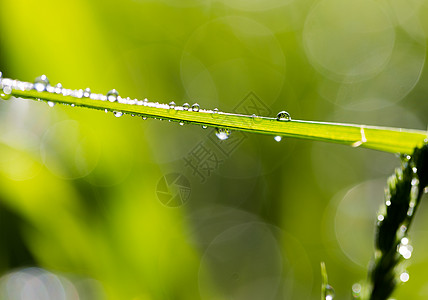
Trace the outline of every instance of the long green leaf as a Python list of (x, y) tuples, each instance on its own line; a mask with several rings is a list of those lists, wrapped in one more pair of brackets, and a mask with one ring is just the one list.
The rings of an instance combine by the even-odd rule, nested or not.
[(16, 97), (20, 98), (41, 100), (108, 111), (115, 111), (140, 116), (202, 125), (210, 127), (223, 128), (234, 130), (288, 137), (293, 137), (337, 143), (395, 153), (412, 153), (415, 147), (421, 147), (428, 139), (427, 131), (409, 129), (323, 122), (295, 120), (280, 121), (276, 118), (251, 115), (243, 115), (223, 112), (210, 109), (186, 110), (181, 106), (170, 107), (170, 105), (134, 99), (118, 97), (112, 101), (107, 100), (106, 95), (86, 93), (88, 97), (84, 96), (83, 90), (71, 90), (60, 87), (53, 87), (48, 84), (44, 89), (36, 89), (33, 83), (25, 82), (3, 78), (0, 84), (2, 91), (2, 98)]

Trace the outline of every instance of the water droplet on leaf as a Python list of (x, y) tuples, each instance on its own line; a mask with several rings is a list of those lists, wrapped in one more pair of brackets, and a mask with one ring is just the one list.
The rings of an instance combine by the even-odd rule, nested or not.
[(114, 116), (117, 117), (121, 117), (123, 114), (123, 112), (117, 111), (113, 111)]
[(202, 125), (202, 129), (207, 129), (208, 126), (204, 125)]
[(354, 298), (358, 298), (360, 296), (362, 288), (361, 284), (357, 283), (356, 283), (352, 285), (352, 294)]
[(108, 92), (106, 96), (107, 96), (107, 100), (111, 102), (116, 102), (119, 95), (118, 91), (117, 91), (114, 89)]
[(55, 102), (49, 101), (47, 103), (49, 107), (53, 107), (57, 104)]
[(184, 108), (182, 109), (187, 111), (190, 107), (191, 106), (187, 103), (184, 103), (182, 107)]
[(185, 125), (184, 124), (184, 121), (180, 121), (179, 124), (181, 126)]
[(199, 104), (196, 103), (192, 105), (192, 111), (197, 112), (198, 112), (200, 108)]
[(49, 86), (49, 81), (46, 75), (42, 75), (42, 76), (37, 77), (34, 82), (34, 89), (40, 92), (46, 91), (48, 84)]
[(91, 94), (91, 90), (90, 88), (86, 88), (83, 92), (83, 97), (88, 98), (89, 98)]
[(214, 118), (218, 118), (219, 114), (217, 113), (219, 112), (218, 108), (214, 108), (211, 114), (212, 117)]
[(176, 104), (175, 103), (174, 101), (171, 101), (169, 104), (170, 109), (175, 109)]
[(4, 100), (8, 100), (12, 97), (11, 96), (10, 94), (5, 94), (4, 92), (0, 92), (0, 98)]
[(262, 120), (263, 119), (255, 114), (253, 114), (252, 117), (253, 122), (256, 123), (260, 123)]
[(276, 142), (280, 142), (282, 139), (282, 137), (280, 136), (275, 136), (274, 139)]
[(56, 94), (61, 94), (62, 92), (62, 85), (63, 84), (60, 83), (56, 84), (54, 91)]
[(280, 121), (290, 121), (291, 119), (291, 117), (289, 113), (285, 111), (282, 111), (277, 114), (277, 120)]
[(0, 91), (0, 95), (1, 99), (6, 100), (10, 99), (11, 97), (12, 90), (12, 86), (10, 85), (3, 85), (2, 91), (1, 89)]
[(400, 279), (402, 282), (406, 282), (408, 281), (410, 277), (408, 273), (406, 272), (404, 272), (400, 274)]
[(232, 132), (228, 129), (224, 128), (216, 128), (216, 133), (215, 133), (217, 137), (221, 140), (225, 140), (228, 139), (231, 133)]
[(335, 293), (334, 289), (331, 285), (327, 284), (325, 288), (325, 300), (331, 300), (335, 297)]

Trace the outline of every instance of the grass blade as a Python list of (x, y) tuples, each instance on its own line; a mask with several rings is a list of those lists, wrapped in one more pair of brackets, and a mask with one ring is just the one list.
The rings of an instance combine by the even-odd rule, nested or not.
[(186, 110), (181, 106), (176, 106), (172, 109), (168, 104), (164, 104), (134, 99), (117, 97), (117, 101), (109, 101), (105, 95), (99, 94), (91, 94), (87, 97), (83, 96), (83, 90), (72, 90), (59, 87), (53, 87), (47, 84), (43, 90), (35, 88), (34, 83), (24, 82), (5, 78), (0, 81), (0, 86), (2, 98), (8, 98), (12, 96), (17, 98), (36, 99), (53, 102), (108, 111), (116, 111), (146, 117), (155, 118), (219, 128), (228, 128), (233, 130), (287, 137), (291, 137), (337, 143), (357, 147), (361, 147), (394, 153), (411, 153), (415, 147), (421, 147), (428, 139), (427, 131), (408, 129), (360, 125), (296, 120), (278, 121), (276, 117), (270, 117), (243, 115), (203, 109), (196, 111)]

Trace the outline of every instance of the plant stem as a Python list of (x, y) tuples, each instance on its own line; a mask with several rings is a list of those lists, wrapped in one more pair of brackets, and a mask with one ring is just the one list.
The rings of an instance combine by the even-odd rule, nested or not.
[(33, 83), (25, 82), (3, 78), (0, 84), (2, 91), (2, 97), (6, 98), (10, 96), (28, 99), (36, 99), (53, 102), (108, 111), (119, 111), (125, 114), (130, 114), (148, 117), (220, 128), (279, 136), (300, 138), (344, 144), (356, 147), (361, 147), (394, 153), (411, 153), (415, 147), (421, 147), (428, 138), (427, 131), (397, 128), (335, 123), (296, 120), (278, 121), (277, 118), (236, 114), (202, 109), (194, 112), (191, 108), (187, 110), (180, 106), (169, 107), (169, 105), (134, 99), (117, 97), (116, 101), (109, 101), (105, 95), (99, 94), (92, 94), (88, 97), (83, 96), (83, 90), (71, 90), (60, 87), (53, 87), (48, 84), (44, 90), (36, 89)]
[[(370, 296), (366, 299), (375, 300), (386, 300), (393, 292), (398, 282), (408, 280), (408, 275), (399, 269), (401, 262), (411, 257), (412, 248), (408, 243), (407, 233), (421, 200), (425, 188), (428, 184), (428, 144), (419, 149), (415, 149), (412, 157), (405, 157), (401, 168), (396, 170), (395, 175), (391, 176), (388, 181), (388, 190), (386, 191), (385, 204), (382, 208), (382, 211), (378, 218), (376, 238), (376, 250), (375, 259), (369, 274), (369, 288)], [(399, 280), (397, 274), (401, 274)]]

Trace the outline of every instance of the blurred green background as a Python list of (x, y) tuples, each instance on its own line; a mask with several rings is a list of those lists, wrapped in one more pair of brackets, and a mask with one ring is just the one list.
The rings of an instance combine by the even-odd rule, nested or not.
[[(285, 138), (279, 144), (270, 136), (234, 133), (228, 141), (218, 142), (212, 130), (128, 116), (116, 118), (110, 113), (60, 105), (51, 108), (43, 103), (17, 99), (0, 103), (0, 299), (320, 299), (320, 261), (326, 262), (330, 282), (335, 288), (338, 299), (351, 299), (351, 284), (364, 280), (373, 251), (374, 224), (387, 178), (400, 163), (394, 155), (363, 149)], [(330, 121), (412, 128), (426, 130), (428, 118), (426, 48), (428, 29), (428, 2), (424, 0), (200, 0), (48, 1), (2, 0), (0, 12), (0, 69), (6, 77), (30, 81), (45, 73), (53, 84), (60, 82), (67, 88), (90, 88), (99, 94), (115, 88), (124, 96), (161, 102), (198, 103), (204, 108), (275, 116), (278, 111), (287, 110), (294, 119)], [(414, 251), (408, 267), (410, 281), (400, 286), (394, 297), (398, 299), (427, 299), (428, 235), (428, 207), (423, 202), (411, 232)], [(168, 194), (182, 196), (167, 203)]]

